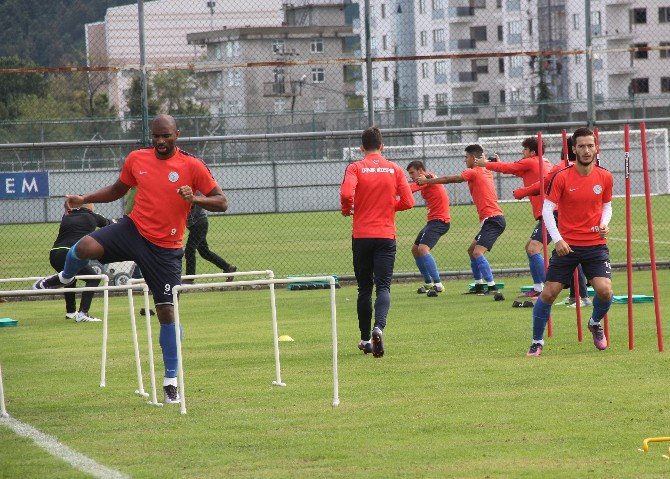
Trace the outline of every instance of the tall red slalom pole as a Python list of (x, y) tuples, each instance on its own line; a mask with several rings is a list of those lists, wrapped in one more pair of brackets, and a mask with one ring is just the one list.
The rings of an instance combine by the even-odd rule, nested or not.
[[(600, 148), (599, 133), (598, 128), (594, 128), (594, 134), (596, 142), (596, 164), (599, 165), (600, 163), (600, 158), (599, 154), (600, 152)], [(609, 330), (609, 318), (607, 312), (604, 317), (604, 332), (608, 345), (611, 345)]]
[[(578, 269), (577, 267), (573, 273), (573, 283), (575, 292), (576, 320), (578, 338), (578, 342), (582, 342), (583, 338), (582, 326), (581, 303), (581, 298), (579, 286), (579, 276)], [(569, 156), (567, 136), (566, 130), (562, 130), (563, 152), (562, 160), (565, 166), (569, 166)]]
[(642, 153), (645, 191), (645, 195), (647, 219), (649, 241), (650, 257), (652, 274), (654, 297), (654, 303), (656, 322), (657, 336), (659, 352), (664, 352), (663, 342), (661, 318), (660, 313), (660, 297), (658, 289), (658, 285), (656, 265), (655, 245), (653, 233), (651, 201), (650, 198), (650, 186), (648, 166), (648, 157), (646, 137), (646, 127), (643, 121), (640, 125)]
[(625, 203), (626, 225), (626, 242), (627, 264), (627, 281), (628, 303), (628, 336), (629, 350), (634, 349), (633, 307), (633, 301), (632, 297), (633, 293), (632, 266), (632, 235), (631, 212), (631, 197), (630, 174), (630, 128), (628, 124), (624, 125), (624, 144), (625, 176)]
[[(538, 171), (540, 187), (540, 191), (541, 205), (544, 205), (545, 195), (544, 168), (543, 153), (542, 132), (537, 132), (538, 146)], [(544, 222), (542, 222), (542, 236), (543, 250), (545, 274), (548, 268), (548, 258), (547, 235), (547, 231)], [(550, 315), (547, 325), (547, 333), (548, 337), (552, 337), (553, 333), (552, 321)]]

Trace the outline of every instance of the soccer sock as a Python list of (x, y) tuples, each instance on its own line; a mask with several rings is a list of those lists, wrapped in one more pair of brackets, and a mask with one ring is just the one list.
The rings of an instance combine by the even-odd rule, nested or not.
[(165, 378), (175, 378), (177, 375), (178, 360), (177, 355), (177, 347), (175, 333), (175, 326), (174, 322), (169, 324), (160, 324), (160, 332), (159, 341), (162, 351), (165, 369)]
[(425, 256), (416, 256), (415, 261), (422, 275), (423, 275), (424, 281), (427, 284), (432, 283), (431, 278), (426, 267), (425, 260)]
[(543, 342), (543, 337), (546, 324), (549, 319), (552, 305), (544, 303), (541, 298), (538, 298), (533, 308), (533, 342)]
[(482, 255), (476, 258), (476, 262), (478, 267), (481, 272), (481, 276), (485, 279), (488, 284), (491, 284), (493, 281), (493, 276), (490, 265), (488, 261), (484, 255)]
[(605, 315), (609, 310), (612, 303), (612, 299), (610, 296), (609, 301), (603, 301), (597, 293), (593, 299), (593, 311), (589, 323), (591, 325), (599, 323)]
[(544, 259), (540, 252), (532, 255), (528, 255), (530, 271), (534, 284), (540, 284), (545, 281), (544, 272)]
[(89, 263), (89, 259), (80, 259), (76, 254), (75, 250), (78, 242), (69, 249), (67, 254), (63, 271), (59, 275), (60, 281), (66, 280), (65, 283), (72, 278), (83, 268)]
[(440, 282), (440, 278), (438, 269), (435, 261), (433, 256), (430, 253), (424, 256), (424, 262), (427, 271), (430, 277), (434, 283)]
[(390, 301), (391, 303), (390, 293), (389, 289), (383, 288), (381, 289), (377, 288), (376, 298), (374, 308), (375, 317), (374, 326), (379, 328), (383, 330), (386, 325), (386, 321), (388, 312), (390, 308)]
[(476, 258), (471, 258), (471, 267), (474, 279), (477, 281), (475, 282), (481, 282), (482, 278), (482, 275), (479, 268)]

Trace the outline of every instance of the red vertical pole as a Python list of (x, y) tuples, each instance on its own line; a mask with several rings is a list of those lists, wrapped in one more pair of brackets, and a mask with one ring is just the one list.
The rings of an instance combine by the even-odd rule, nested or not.
[(650, 257), (652, 274), (654, 297), (654, 303), (656, 322), (657, 336), (659, 352), (664, 352), (661, 319), (660, 313), (660, 296), (658, 290), (658, 285), (656, 265), (655, 245), (653, 233), (651, 201), (650, 198), (650, 186), (648, 166), (648, 157), (646, 137), (646, 127), (643, 121), (640, 126), (643, 166), (647, 220), (649, 241)]
[(624, 144), (625, 176), (625, 203), (626, 225), (626, 242), (627, 264), (627, 281), (628, 303), (628, 336), (629, 350), (634, 349), (633, 307), (633, 302), (632, 298), (633, 292), (632, 267), (632, 236), (631, 213), (631, 197), (630, 174), (630, 128), (628, 124), (624, 125)]
[[(543, 153), (542, 132), (537, 132), (538, 146), (538, 169), (540, 188), (540, 192), (541, 204), (544, 205), (545, 195), (544, 168)], [(548, 266), (547, 230), (543, 220), (542, 225), (542, 236), (543, 250), (545, 274), (545, 278)], [(552, 337), (553, 333), (553, 327), (550, 315), (547, 325), (547, 333), (548, 337)]]
[[(599, 154), (600, 150), (599, 133), (598, 128), (594, 128), (594, 134), (596, 142), (596, 164), (599, 165), (600, 163), (600, 159)], [(611, 345), (609, 330), (609, 319), (608, 314), (605, 314), (604, 319), (604, 332), (608, 345)]]
[[(578, 342), (582, 342), (583, 338), (582, 326), (581, 303), (579, 285), (579, 275), (577, 267), (573, 273), (573, 283), (575, 291), (576, 307), (576, 322), (578, 338)], [(562, 130), (563, 152), (562, 160), (565, 166), (569, 166), (569, 156), (567, 136), (566, 130)]]

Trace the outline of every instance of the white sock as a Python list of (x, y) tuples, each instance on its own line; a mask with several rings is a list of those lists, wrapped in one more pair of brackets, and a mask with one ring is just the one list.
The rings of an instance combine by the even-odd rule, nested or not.
[(533, 287), (535, 291), (540, 292), (542, 292), (543, 288), (543, 283), (534, 283)]
[(438, 282), (433, 285), (438, 289), (441, 290), (443, 289), (443, 286), (441, 282)]
[(171, 385), (176, 387), (178, 385), (176, 376), (175, 378), (169, 378), (165, 377), (164, 379), (163, 386), (166, 386)]
[(61, 283), (63, 284), (67, 284), (71, 282), (72, 281), (71, 277), (70, 279), (64, 279), (63, 274), (63, 272), (59, 272), (58, 277)]
[(540, 341), (533, 340), (532, 343), (535, 344), (539, 344), (543, 346), (544, 346), (544, 340), (540, 340)]
[(600, 325), (600, 320), (596, 321), (594, 318), (590, 318), (589, 322), (589, 326), (598, 325)]
[(484, 284), (484, 280), (483, 279), (479, 279), (474, 282), (477, 284)]

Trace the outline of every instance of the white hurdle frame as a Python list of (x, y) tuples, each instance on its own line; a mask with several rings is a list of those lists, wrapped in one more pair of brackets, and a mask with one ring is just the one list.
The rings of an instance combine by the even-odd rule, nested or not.
[[(150, 316), (150, 309), (148, 291), (144, 278), (131, 278), (128, 283), (130, 285), (143, 285), (145, 316), (147, 332), (149, 365), (150, 369), (150, 377), (152, 388), (152, 401), (148, 403), (163, 406), (157, 401), (156, 392), (156, 379)], [(134, 309), (134, 300), (131, 287), (128, 291), (129, 306), (133, 331), (133, 337), (136, 365), (138, 376), (139, 389), (136, 393), (142, 395), (149, 396), (144, 391), (141, 371), (139, 350)], [(272, 270), (264, 270), (260, 271), (242, 271), (231, 273), (212, 273), (189, 275), (182, 276), (182, 280), (187, 279), (200, 279), (242, 276), (248, 276), (267, 275), (269, 279), (274, 279), (274, 274)], [(279, 355), (276, 322), (276, 309), (274, 291), (274, 284), (271, 287), (271, 303), (274, 329), (273, 327), (275, 342), (275, 359), (277, 376), (277, 380), (273, 381), (273, 385), (286, 386), (281, 380), (279, 362)], [(208, 287), (206, 283), (203, 287)]]
[(7, 413), (4, 396), (4, 388), (3, 383), (1, 365), (0, 368), (0, 417), (9, 417), (9, 414)]
[[(105, 375), (106, 361), (108, 301), (108, 291), (121, 291), (125, 292), (132, 289), (142, 289), (148, 299), (148, 287), (144, 284), (137, 285), (113, 286), (83, 287), (50, 289), (46, 290), (10, 290), (0, 291), (0, 297), (35, 296), (47, 295), (50, 296), (56, 296), (61, 295), (66, 292), (71, 292), (75, 293), (88, 291), (97, 292), (102, 291), (104, 295), (105, 306), (103, 324), (103, 353), (101, 379), (100, 387), (105, 387), (104, 381)], [(136, 349), (135, 354), (138, 376), (139, 389), (134, 392), (144, 397), (150, 396), (144, 390), (142, 382), (141, 370), (139, 362), (139, 350)], [(108, 279), (107, 275), (84, 275), (75, 277), (78, 279), (90, 279), (99, 278), (103, 276)], [(6, 282), (22, 280), (24, 281), (32, 278), (11, 278), (9, 279), (0, 279), (0, 282)], [(152, 405), (163, 406), (155, 400), (156, 396), (155, 385), (152, 396), (153, 402), (148, 403)], [(133, 333), (136, 334), (136, 328), (133, 326)], [(34, 280), (42, 279), (44, 277), (38, 277)]]
[[(276, 279), (241, 281), (236, 281), (221, 283), (209, 283), (202, 285), (178, 285), (173, 288), (173, 298), (175, 322), (175, 331), (178, 361), (178, 378), (180, 393), (180, 411), (183, 416), (187, 413), (184, 381), (183, 360), (180, 330), (179, 300), (178, 296), (180, 291), (196, 290), (211, 287), (230, 287), (260, 285), (269, 285), (274, 305), (274, 284), (287, 284), (310, 281), (328, 281), (330, 288), (332, 341), (333, 355), (333, 399), (332, 406), (336, 407), (340, 404), (339, 395), (338, 369), (337, 358), (337, 340), (336, 307), (335, 301), (336, 281), (334, 276), (321, 276), (319, 277), (296, 277), (288, 279)], [(279, 366), (276, 315), (276, 308), (273, 308), (273, 326), (277, 369)]]

